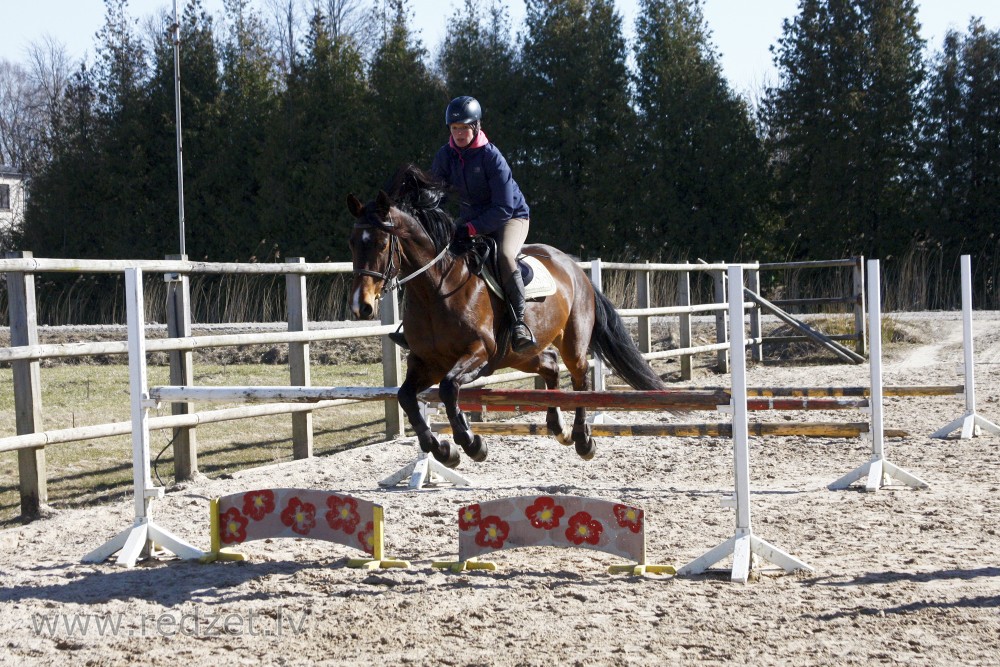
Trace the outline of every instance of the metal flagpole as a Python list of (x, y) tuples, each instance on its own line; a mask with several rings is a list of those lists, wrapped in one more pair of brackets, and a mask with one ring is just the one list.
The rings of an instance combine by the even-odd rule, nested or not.
[(174, 22), (172, 27), (174, 48), (175, 98), (176, 142), (178, 191), (180, 255), (186, 257), (184, 191), (183, 182), (183, 160), (180, 87), (180, 64), (179, 60), (180, 38), (180, 25), (178, 15), (177, 0), (173, 0)]

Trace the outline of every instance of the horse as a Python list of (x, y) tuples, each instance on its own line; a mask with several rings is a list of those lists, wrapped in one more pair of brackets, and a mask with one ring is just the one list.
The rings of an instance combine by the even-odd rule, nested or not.
[[(527, 303), (525, 320), (537, 339), (534, 347), (518, 354), (509, 347), (510, 314), (504, 303), (473, 269), (471, 259), (451, 246), (455, 223), (443, 207), (448, 187), (414, 165), (403, 165), (373, 200), (364, 205), (353, 193), (347, 197), (347, 208), (355, 219), (349, 242), (354, 267), (349, 306), (354, 319), (374, 319), (382, 295), (404, 284), (403, 325), (409, 347), (406, 376), (396, 395), (423, 450), (449, 468), (459, 465), (460, 453), (453, 443), (437, 440), (419, 409), (418, 395), (436, 383), (457, 443), (474, 462), (485, 460), (488, 450), (485, 441), (474, 432), (459, 405), (460, 387), (505, 367), (540, 375), (548, 389), (558, 389), (560, 371), (556, 349), (567, 367), (575, 391), (589, 391), (588, 350), (597, 355), (635, 390), (662, 389), (666, 386), (639, 351), (611, 302), (596, 288), (574, 258), (549, 245), (527, 244), (521, 252), (538, 258), (554, 279), (558, 289), (553, 295)], [(558, 407), (549, 407), (546, 416), (547, 431), (563, 444), (573, 444), (578, 455), (589, 461), (597, 449), (583, 408), (576, 408), (572, 428), (567, 431)]]

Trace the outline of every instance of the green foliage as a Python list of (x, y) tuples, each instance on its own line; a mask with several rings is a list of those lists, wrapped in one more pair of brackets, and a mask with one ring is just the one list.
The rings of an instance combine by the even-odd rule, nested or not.
[(977, 18), (970, 22), (967, 36), (951, 31), (945, 36), (943, 48), (934, 58), (924, 106), (925, 114), (921, 145), (927, 166), (921, 194), (929, 204), (923, 230), (926, 239), (951, 239), (949, 244), (956, 252), (995, 253), (998, 244), (997, 217), (1000, 212), (1000, 30), (989, 32)]
[(525, 130), (523, 166), (517, 177), (532, 210), (532, 239), (549, 242), (584, 257), (621, 250), (625, 236), (620, 208), (631, 190), (629, 139), (636, 125), (636, 115), (630, 104), (626, 46), (621, 30), (621, 19), (610, 0), (528, 0), (521, 66), (524, 85), (521, 120)]
[(917, 96), (923, 73), (915, 3), (911, 0), (801, 0), (799, 16), (786, 23), (775, 52), (782, 79), (780, 87), (769, 90), (764, 115), (769, 126), (771, 149), (778, 168), (780, 201), (788, 233), (783, 242), (796, 250), (792, 256), (811, 256), (821, 249), (834, 255), (865, 254), (885, 257), (901, 251), (909, 241), (911, 210), (909, 193), (916, 170), (915, 131)]
[(776, 222), (769, 203), (771, 188), (766, 155), (746, 102), (732, 91), (723, 77), (698, 0), (643, 0), (637, 26), (635, 90), (639, 117), (634, 153), (637, 165), (636, 212), (630, 217), (636, 227), (628, 233), (629, 255), (702, 257), (706, 259), (749, 257), (756, 259), (768, 257)]
[[(505, 154), (532, 210), (531, 242), (547, 242), (583, 257), (618, 259), (816, 259), (858, 254), (904, 260), (907, 252), (976, 252), (988, 267), (1000, 248), (994, 229), (1000, 208), (1000, 35), (973, 19), (966, 34), (951, 32), (930, 62), (927, 86), (914, 0), (803, 0), (773, 49), (781, 83), (768, 91), (758, 115), (725, 81), (702, 12), (702, 0), (642, 0), (633, 45), (627, 44), (613, 0), (531, 0), (516, 39), (503, 0), (465, 0), (448, 20), (449, 31), (434, 61), (410, 30), (407, 0), (378, 0), (367, 14), (340, 0), (314, 2), (307, 35), (296, 41), (291, 23), (280, 39), (247, 0), (225, 0), (223, 21), (217, 26), (198, 0), (188, 0), (182, 20), (180, 59), (187, 253), (195, 260), (281, 261), (287, 255), (315, 260), (348, 260), (346, 194), (369, 199), (402, 162), (426, 166), (446, 136), (441, 114), (451, 97), (474, 94), (484, 106), (484, 130)], [(173, 17), (159, 16), (160, 31), (140, 40), (126, 0), (105, 0), (105, 27), (97, 34), (94, 61), (79, 66), (35, 141), (41, 165), (32, 170), (23, 235), (12, 242), (38, 256), (90, 258), (157, 258), (178, 252), (173, 44), (166, 30)], [(977, 284), (992, 290), (996, 270), (977, 277)], [(951, 270), (949, 258), (933, 270)]]

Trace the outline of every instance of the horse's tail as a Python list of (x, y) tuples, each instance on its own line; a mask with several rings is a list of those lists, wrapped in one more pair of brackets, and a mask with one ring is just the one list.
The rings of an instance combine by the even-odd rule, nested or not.
[(602, 359), (621, 377), (632, 387), (639, 390), (653, 390), (667, 387), (643, 357), (614, 306), (602, 293), (595, 289), (595, 323), (591, 338), (590, 347), (591, 351)]

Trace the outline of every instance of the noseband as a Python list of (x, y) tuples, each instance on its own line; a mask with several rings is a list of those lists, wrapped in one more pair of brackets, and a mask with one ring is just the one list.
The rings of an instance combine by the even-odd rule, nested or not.
[(400, 288), (406, 283), (428, 270), (443, 258), (449, 249), (448, 245), (434, 258), (430, 262), (403, 279), (398, 279), (399, 272), (394, 259), (399, 258), (401, 253), (397, 236), (388, 231), (393, 226), (389, 225), (381, 225), (368, 222), (355, 222), (354, 229), (377, 229), (389, 233), (390, 239), (388, 254), (388, 260), (384, 272), (380, 272), (368, 269), (353, 269), (354, 275), (368, 276), (383, 282), (381, 294)]

